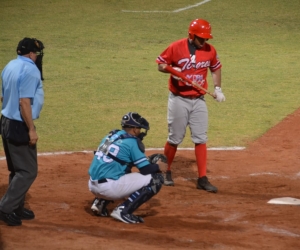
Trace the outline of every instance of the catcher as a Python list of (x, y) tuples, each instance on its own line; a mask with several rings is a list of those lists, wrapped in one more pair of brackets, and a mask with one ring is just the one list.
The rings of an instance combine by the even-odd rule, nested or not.
[[(123, 203), (117, 206), (112, 212), (110, 216), (125, 223), (143, 223), (144, 221), (142, 217), (134, 215), (133, 212), (159, 192), (164, 182), (164, 178), (161, 170), (166, 170), (166, 164), (167, 160), (165, 156), (161, 154), (157, 154), (151, 155), (148, 159), (145, 153), (145, 148), (142, 142), (143, 138), (146, 136), (149, 129), (149, 124), (146, 119), (142, 117), (137, 113), (129, 112), (123, 116), (121, 122), (122, 130), (114, 130), (104, 137), (99, 146), (95, 154), (89, 169), (90, 178), (88, 183), (89, 189), (96, 197), (91, 208), (94, 213), (99, 216), (109, 216), (107, 205), (115, 200), (122, 199), (126, 199)], [(130, 172), (133, 166), (137, 167), (140, 172)]]

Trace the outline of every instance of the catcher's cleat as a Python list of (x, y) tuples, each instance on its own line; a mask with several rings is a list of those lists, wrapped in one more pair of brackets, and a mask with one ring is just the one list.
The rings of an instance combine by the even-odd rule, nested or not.
[(202, 189), (208, 192), (210, 192), (217, 193), (218, 189), (209, 182), (207, 177), (206, 176), (202, 176), (204, 177), (198, 178), (197, 183), (197, 189)]
[(167, 186), (174, 186), (174, 180), (173, 182), (172, 177), (171, 170), (167, 170), (165, 174), (164, 175), (164, 185)]
[(109, 215), (108, 211), (106, 207), (106, 206), (112, 201), (103, 199), (95, 198), (91, 207), (91, 209), (96, 216), (108, 217)]
[(142, 217), (131, 214), (127, 214), (123, 213), (124, 206), (119, 206), (115, 208), (111, 214), (111, 215), (114, 219), (119, 220), (125, 223), (129, 223), (133, 224), (138, 223), (144, 223), (144, 221)]

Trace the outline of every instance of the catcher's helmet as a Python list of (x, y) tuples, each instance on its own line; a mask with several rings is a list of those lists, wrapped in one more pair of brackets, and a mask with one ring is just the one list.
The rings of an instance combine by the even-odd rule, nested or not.
[(132, 127), (143, 128), (147, 130), (149, 130), (150, 129), (149, 124), (146, 119), (141, 116), (137, 113), (133, 112), (129, 112), (122, 117), (121, 124), (122, 127)]
[(194, 40), (194, 36), (195, 36), (206, 39), (212, 39), (213, 37), (211, 33), (211, 27), (210, 23), (205, 20), (201, 19), (194, 19), (190, 24), (188, 32), (189, 32), (189, 38), (193, 40)]

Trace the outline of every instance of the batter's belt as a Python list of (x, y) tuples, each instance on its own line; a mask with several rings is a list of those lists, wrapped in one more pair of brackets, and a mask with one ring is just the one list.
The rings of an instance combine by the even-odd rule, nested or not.
[(183, 98), (192, 99), (192, 100), (195, 99), (204, 99), (204, 95), (195, 96), (191, 95), (185, 95), (187, 96), (176, 94), (173, 93), (173, 92), (171, 93), (175, 96), (179, 96)]

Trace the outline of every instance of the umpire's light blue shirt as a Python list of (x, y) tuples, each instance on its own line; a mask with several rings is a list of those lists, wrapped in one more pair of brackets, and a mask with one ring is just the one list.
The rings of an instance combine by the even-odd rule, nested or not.
[(32, 116), (33, 121), (38, 118), (44, 102), (44, 94), (42, 82), (40, 72), (34, 62), (29, 58), (22, 56), (17, 56), (17, 58), (9, 62), (3, 70), (1, 75), (2, 81), (2, 94), (3, 100), (1, 113), (6, 117), (14, 120), (23, 121), (20, 113), (20, 109), (19, 98), (31, 98)]

